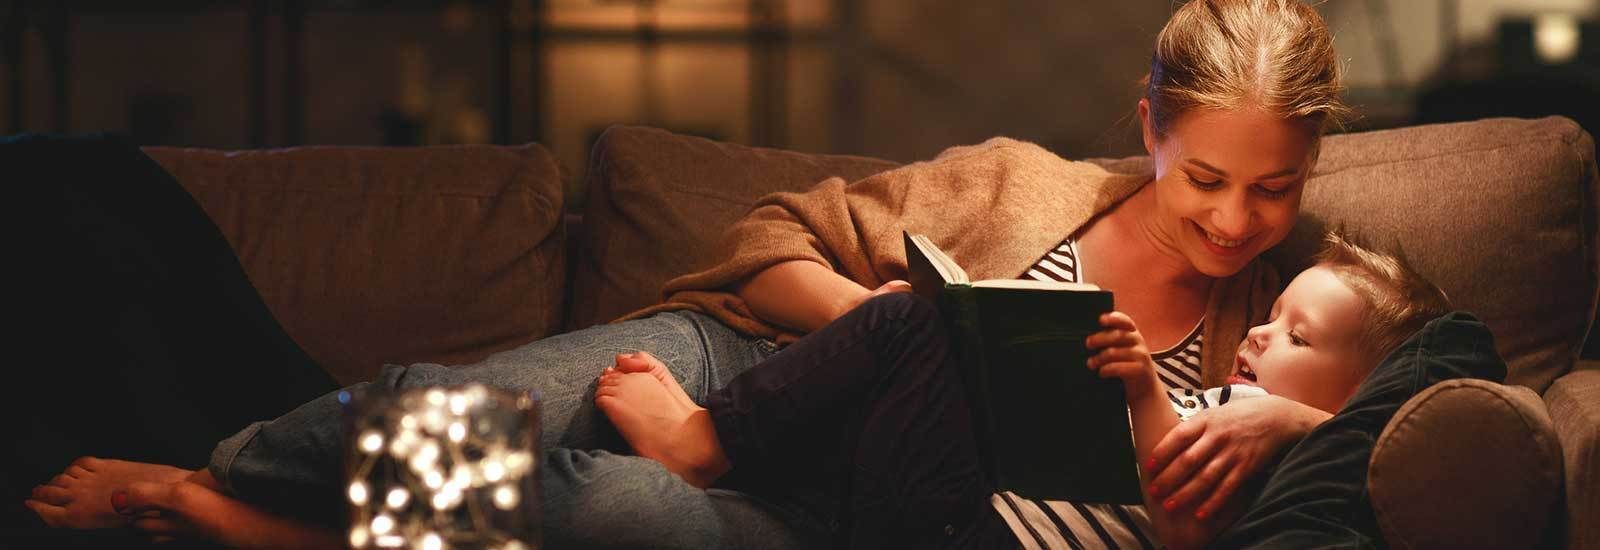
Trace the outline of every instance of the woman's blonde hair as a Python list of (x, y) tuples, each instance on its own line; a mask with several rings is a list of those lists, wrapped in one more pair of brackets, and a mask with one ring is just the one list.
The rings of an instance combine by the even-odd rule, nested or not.
[(1157, 136), (1165, 136), (1180, 115), (1202, 109), (1229, 110), (1256, 107), (1289, 119), (1299, 119), (1314, 124), (1319, 134), (1329, 126), (1339, 124), (1350, 112), (1339, 98), (1342, 88), (1339, 63), (1333, 47), (1333, 38), (1320, 15), (1311, 7), (1297, 0), (1191, 0), (1178, 9), (1158, 35), (1150, 72), (1144, 79), (1144, 94), (1150, 105), (1150, 119)]

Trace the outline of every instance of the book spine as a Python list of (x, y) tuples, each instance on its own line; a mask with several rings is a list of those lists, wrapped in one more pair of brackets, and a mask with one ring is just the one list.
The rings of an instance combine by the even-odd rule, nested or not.
[(965, 285), (946, 285), (940, 296), (939, 305), (948, 327), (951, 352), (956, 359), (967, 402), (972, 418), (972, 430), (983, 473), (991, 487), (1003, 487), (995, 466), (993, 438), (995, 433), (992, 417), (987, 409), (988, 397), (987, 365), (983, 355), (984, 343), (979, 323), (977, 293), (973, 287)]

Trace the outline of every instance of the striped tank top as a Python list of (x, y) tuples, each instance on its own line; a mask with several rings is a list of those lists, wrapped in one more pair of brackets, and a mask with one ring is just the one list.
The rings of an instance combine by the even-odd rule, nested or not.
[[(1138, 548), (1153, 549), (1160, 546), (1150, 519), (1143, 505), (1095, 504), (1027, 499), (1009, 491), (991, 496), (993, 507), (1012, 529), (1024, 548)], [(1177, 395), (1194, 395), (1199, 388), (1203, 320), (1184, 338), (1171, 348), (1152, 354), (1159, 378)], [(1068, 237), (1022, 274), (1019, 278), (1083, 283), (1085, 270), (1074, 239)]]

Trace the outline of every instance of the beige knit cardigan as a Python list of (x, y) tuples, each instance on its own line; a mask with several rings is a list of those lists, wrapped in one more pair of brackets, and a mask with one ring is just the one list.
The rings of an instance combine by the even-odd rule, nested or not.
[[(691, 309), (708, 315), (743, 333), (788, 344), (801, 335), (758, 319), (740, 297), (728, 291), (732, 285), (775, 264), (797, 259), (818, 262), (870, 289), (907, 275), (901, 230), (925, 234), (964, 267), (973, 280), (1017, 277), (1048, 251), (1100, 213), (1124, 199), (1153, 178), (1149, 163), (1144, 160), (1069, 162), (1036, 145), (1006, 138), (995, 138), (981, 144), (948, 149), (933, 160), (904, 166), (850, 184), (839, 178), (828, 179), (802, 193), (776, 193), (760, 199), (749, 214), (729, 228), (709, 268), (672, 279), (663, 286), (664, 303), (627, 315), (624, 320), (664, 311)], [(1258, 259), (1233, 276), (1215, 282), (1210, 293), (1203, 332), (1202, 385), (1219, 386), (1231, 370), (1236, 347), (1249, 327), (1263, 320), (1279, 289), (1277, 273)]]

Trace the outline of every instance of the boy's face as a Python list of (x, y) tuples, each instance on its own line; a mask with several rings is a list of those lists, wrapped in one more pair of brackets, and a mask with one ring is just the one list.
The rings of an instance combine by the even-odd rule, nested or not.
[(1259, 386), (1269, 392), (1334, 414), (1354, 392), (1364, 378), (1369, 366), (1359, 344), (1360, 323), (1367, 304), (1329, 269), (1319, 265), (1305, 271), (1295, 278), (1274, 304), (1267, 323), (1250, 329), (1237, 354), (1235, 370), (1227, 382)]

